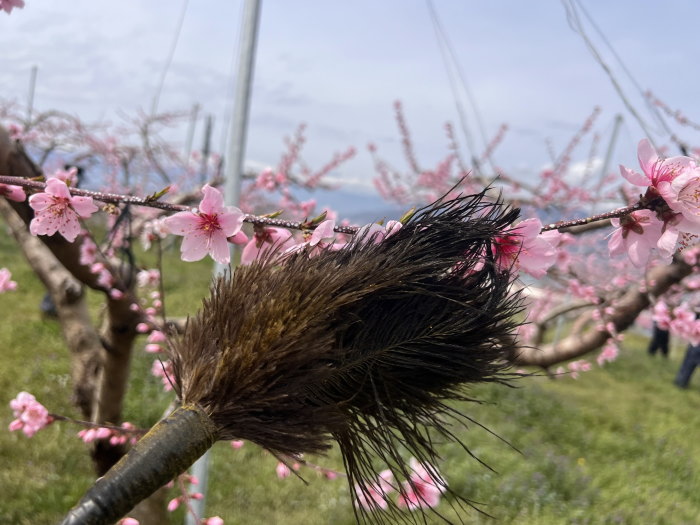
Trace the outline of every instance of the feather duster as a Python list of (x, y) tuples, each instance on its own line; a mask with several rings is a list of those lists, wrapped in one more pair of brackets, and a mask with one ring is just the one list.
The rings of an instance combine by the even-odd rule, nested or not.
[[(380, 460), (404, 478), (411, 474), (399, 451), (405, 451), (427, 464), (436, 461), (435, 436), (454, 440), (449, 421), (465, 418), (449, 402), (469, 398), (464, 386), (479, 382), (507, 382), (508, 356), (513, 353), (520, 299), (511, 289), (512, 274), (498, 270), (493, 261), (492, 241), (517, 218), (518, 211), (488, 200), (483, 193), (439, 201), (416, 212), (403, 227), (382, 239), (365, 232), (337, 251), (329, 248), (312, 257), (303, 252), (238, 268), (232, 277), (217, 279), (200, 312), (190, 320), (183, 336), (170, 349), (181, 408), (153, 428), (115, 467), (90, 490), (63, 523), (106, 523), (123, 515), (137, 502), (181, 472), (217, 440), (247, 439), (281, 456), (323, 452), (336, 440), (340, 447), (350, 483), (366, 491), (376, 477), (373, 461)], [(386, 515), (358, 512), (358, 519), (389, 519)], [(138, 451), (149, 446), (158, 450), (156, 460)], [(145, 465), (132, 466), (132, 456)]]

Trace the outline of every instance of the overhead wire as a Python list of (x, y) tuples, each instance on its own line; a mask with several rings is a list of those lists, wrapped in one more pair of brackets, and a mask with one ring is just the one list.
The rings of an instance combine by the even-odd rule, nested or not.
[[(432, 0), (426, 0), (441, 55), (443, 61), (454, 100), (461, 128), (464, 135), (467, 148), (475, 171), (480, 174), (480, 169), (477, 150), (473, 135), (469, 126), (465, 109), (460, 99), (458, 81), (461, 86), (471, 107), (485, 150), (488, 148), (489, 140), (474, 96), (468, 84), (466, 77), (446, 31), (442, 23)], [(486, 156), (493, 169), (493, 162), (490, 154)]]
[[(566, 11), (567, 21), (572, 30), (577, 33), (581, 37), (594, 58), (605, 72), (626, 108), (635, 119), (652, 145), (656, 147), (655, 142), (648, 124), (642, 117), (627, 96), (612, 69), (603, 58), (598, 50), (586, 32), (579, 16), (577, 8), (578, 0), (561, 0)], [(613, 53), (621, 63), (621, 60), (616, 52)], [(641, 89), (634, 79), (633, 81), (639, 90)], [(586, 14), (587, 18), (590, 20), (593, 18)], [(596, 30), (601, 34), (600, 28)], [(608, 41), (607, 45), (612, 49)], [(632, 79), (631, 73), (628, 73)]]
[(180, 36), (184, 21), (188, 6), (189, 0), (183, 0), (182, 6), (178, 22), (176, 26), (172, 42), (170, 47), (168, 53), (153, 99), (151, 109), (151, 114), (152, 116), (156, 114), (167, 74), (171, 66)]

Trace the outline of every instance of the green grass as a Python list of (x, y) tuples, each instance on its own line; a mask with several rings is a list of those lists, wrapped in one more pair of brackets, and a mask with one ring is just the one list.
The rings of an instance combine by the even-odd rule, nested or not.
[[(696, 377), (686, 392), (671, 385), (684, 349), (674, 347), (670, 361), (649, 358), (644, 352), (645, 338), (629, 336), (619, 361), (572, 379), (526, 378), (513, 388), (485, 385), (474, 389), (474, 395), (485, 403), (464, 405), (464, 412), (508, 441), (512, 447), (475, 425), (459, 432), (473, 453), (494, 469), (486, 469), (456, 445), (442, 445), (443, 461), (439, 466), (452, 488), (498, 519), (494, 521), (471, 509), (462, 515), (465, 523), (541, 524), (697, 524), (700, 516), (700, 441), (697, 437), (700, 400), (700, 377)], [(229, 524), (353, 524), (348, 488), (342, 479), (327, 481), (313, 471), (301, 470), (309, 485), (293, 477), (280, 481), (275, 475), (276, 460), (248, 442), (240, 451), (222, 442), (213, 448), (207, 515), (220, 515)], [(0, 295), (3, 328), (0, 332), (0, 426), (5, 430), (12, 417), (7, 404), (21, 389), (32, 392), (52, 411), (77, 417), (77, 411), (70, 404), (70, 381), (67, 355), (56, 322), (42, 319), (37, 308), (44, 291), (9, 240), (0, 234), (0, 267), (9, 266), (20, 286), (16, 292)], [(31, 438), (0, 429), (0, 523), (35, 525), (55, 523), (93, 480), (85, 445), (74, 436), (78, 428), (68, 424), (55, 424)], [(153, 423), (171, 400), (149, 372), (153, 358), (138, 350), (135, 358), (124, 418), (143, 426)], [(183, 264), (171, 253), (165, 276), (170, 315), (194, 313), (210, 278), (210, 263)], [(326, 467), (340, 469), (342, 465), (336, 449), (327, 457), (309, 459)], [(449, 498), (442, 503), (438, 511), (455, 519)], [(173, 523), (182, 523), (179, 511)]]

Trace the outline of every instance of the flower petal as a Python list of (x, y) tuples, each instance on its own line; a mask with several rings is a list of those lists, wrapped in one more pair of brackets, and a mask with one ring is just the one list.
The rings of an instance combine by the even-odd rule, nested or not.
[(220, 214), (224, 212), (224, 198), (220, 191), (206, 184), (202, 189), (204, 196), (199, 206), (199, 210), (203, 213), (212, 215), (215, 214)]

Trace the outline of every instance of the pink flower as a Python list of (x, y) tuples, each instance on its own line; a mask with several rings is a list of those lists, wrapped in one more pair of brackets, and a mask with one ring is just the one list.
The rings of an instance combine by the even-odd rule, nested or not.
[(326, 244), (332, 242), (335, 235), (334, 229), (335, 227), (335, 220), (325, 220), (319, 224), (313, 232), (307, 244), (314, 247), (320, 244)]
[(198, 261), (208, 254), (216, 261), (223, 265), (230, 262), (230, 252), (227, 238), (234, 236), (240, 231), (243, 221), (244, 215), (242, 211), (235, 207), (225, 207), (222, 193), (207, 184), (202, 189), (204, 196), (199, 206), (199, 210), (191, 212), (179, 212), (165, 219), (165, 225), (171, 233), (184, 236), (181, 248), (182, 260), (187, 261)]
[(224, 525), (224, 520), (218, 516), (214, 516), (203, 520), (201, 525)]
[(22, 202), (26, 199), (26, 195), (23, 189), (19, 186), (0, 184), (0, 196), (2, 196), (9, 200), (17, 202)]
[(80, 224), (77, 217), (88, 218), (98, 210), (91, 197), (72, 196), (64, 182), (58, 179), (52, 178), (46, 182), (45, 192), (32, 195), (29, 199), (29, 204), (35, 210), (35, 215), (30, 224), (30, 232), (34, 235), (52, 235), (58, 232), (70, 242), (73, 242), (80, 232)]
[(363, 485), (355, 484), (354, 488), (356, 497), (354, 503), (361, 508), (366, 510), (387, 509), (388, 507), (387, 495), (393, 491), (393, 473), (388, 469), (381, 472), (378, 477), (376, 482), (371, 483), (367, 485)]
[(370, 243), (377, 244), (399, 231), (403, 225), (400, 221), (391, 220), (387, 222), (386, 227), (376, 223), (367, 224), (358, 229), (354, 237), (356, 239), (361, 243)]
[(137, 277), (137, 283), (139, 287), (154, 286), (158, 285), (160, 281), (160, 274), (159, 270), (155, 269), (149, 270), (143, 270), (138, 272)]
[(397, 501), (398, 508), (406, 508), (410, 510), (415, 510), (421, 508), (431, 508), (436, 507), (439, 503), (441, 495), (446, 491), (447, 486), (446, 482), (441, 476), (435, 467), (432, 466), (428, 467), (411, 457), (410, 464), (413, 471), (408, 481), (404, 482)]
[(500, 269), (508, 271), (521, 269), (534, 277), (539, 278), (543, 277), (551, 265), (556, 261), (557, 251), (554, 246), (558, 241), (558, 232), (547, 232), (541, 235), (542, 224), (539, 219), (533, 218), (523, 221), (505, 231), (503, 235), (495, 238), (494, 245), (496, 263)]
[(241, 440), (232, 440), (230, 443), (233, 449), (239, 449), (243, 447), (245, 443), (245, 441)]
[(608, 248), (611, 256), (617, 255), (626, 251), (632, 263), (638, 267), (644, 266), (648, 260), (651, 251), (656, 245), (662, 235), (663, 223), (656, 218), (655, 213), (650, 210), (643, 209), (622, 217), (611, 219), (611, 225), (617, 229), (611, 234), (608, 244)]
[(25, 4), (23, 0), (0, 0), (0, 10), (4, 10), (6, 13), (10, 14), (13, 8), (23, 8)]
[(694, 166), (680, 169), (678, 175), (673, 179), (669, 181), (664, 181), (659, 184), (659, 192), (671, 209), (678, 213), (682, 214), (684, 218), (691, 222), (696, 224), (700, 223), (700, 169)]
[(599, 366), (603, 366), (603, 364), (607, 362), (611, 362), (617, 359), (619, 353), (619, 349), (613, 340), (609, 340), (603, 348), (599, 355), (597, 356), (596, 360)]
[(66, 170), (57, 169), (53, 174), (48, 177), (52, 178), (56, 178), (64, 182), (69, 186), (74, 186), (77, 182), (77, 168), (72, 166), (70, 169)]
[(167, 506), (167, 511), (172, 512), (178, 508), (181, 502), (182, 496), (177, 497), (170, 500)]
[(667, 304), (663, 301), (658, 301), (653, 308), (653, 313), (652, 318), (659, 328), (664, 330), (668, 330), (670, 326), (671, 318), (671, 313)]
[(39, 430), (49, 425), (53, 420), (44, 406), (37, 402), (34, 396), (26, 392), (20, 392), (14, 400), (10, 401), (10, 406), (14, 413), (15, 420), (10, 423), (9, 430), (13, 431), (21, 429), (26, 436), (31, 437)]
[(150, 343), (157, 343), (164, 342), (168, 339), (167, 338), (164, 333), (158, 330), (155, 330), (151, 331), (146, 340)]
[(276, 473), (278, 478), (280, 479), (284, 479), (290, 476), (291, 472), (290, 468), (284, 463), (279, 461), (276, 467)]
[(126, 517), (117, 522), (117, 525), (140, 525), (140, 522), (134, 518)]
[(252, 263), (253, 261), (265, 258), (277, 252), (283, 252), (295, 246), (295, 242), (291, 232), (283, 228), (269, 227), (257, 228), (253, 237), (243, 249), (241, 257), (241, 264), (246, 265)]
[(79, 261), (81, 265), (90, 266), (95, 263), (98, 252), (98, 248), (94, 242), (90, 238), (86, 236), (83, 240), (80, 246), (80, 257)]
[(620, 165), (621, 175), (632, 184), (637, 186), (648, 187), (650, 186), (658, 190), (661, 183), (672, 181), (680, 173), (689, 168), (695, 168), (694, 162), (688, 157), (681, 156), (664, 159), (660, 158), (648, 139), (642, 139), (638, 145), (638, 160), (644, 174), (642, 174)]
[(11, 272), (6, 268), (0, 268), (0, 293), (8, 291), (14, 291), (17, 287), (17, 283), (11, 280)]

